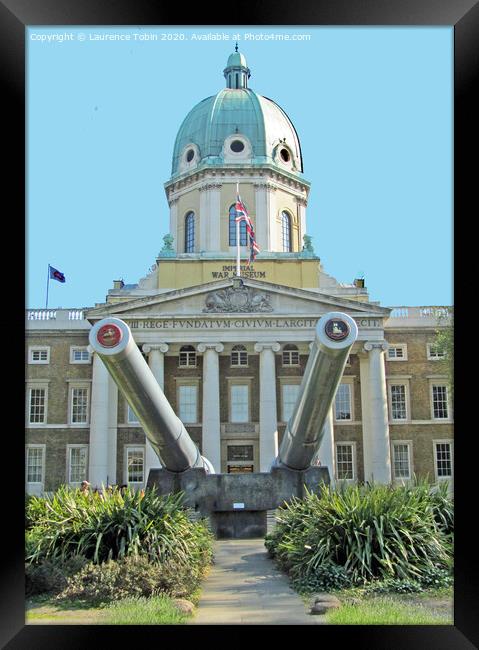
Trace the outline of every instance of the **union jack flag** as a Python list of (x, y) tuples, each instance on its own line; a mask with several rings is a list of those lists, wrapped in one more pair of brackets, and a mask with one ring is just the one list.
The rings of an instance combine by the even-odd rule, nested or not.
[(239, 222), (244, 220), (246, 224), (246, 228), (250, 253), (248, 263), (248, 267), (255, 260), (256, 256), (260, 251), (260, 249), (256, 242), (253, 224), (248, 214), (245, 206), (238, 193), (235, 206), (236, 214), (235, 222)]

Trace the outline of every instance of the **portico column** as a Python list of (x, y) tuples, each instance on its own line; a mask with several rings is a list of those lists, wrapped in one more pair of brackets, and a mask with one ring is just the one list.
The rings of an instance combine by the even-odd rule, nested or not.
[(109, 406), (109, 374), (105, 366), (99, 356), (95, 353), (93, 356), (93, 368), (90, 423), (89, 462), (89, 480), (93, 487), (101, 488), (102, 483), (107, 485), (108, 465), (108, 452)]
[(198, 352), (203, 353), (203, 378), (202, 391), (203, 395), (202, 408), (202, 455), (208, 459), (212, 464), (217, 473), (221, 473), (221, 451), (220, 428), (220, 395), (219, 372), (219, 361), (218, 354), (224, 350), (224, 345), (221, 343), (201, 343), (197, 346)]
[(268, 472), (273, 461), (276, 457), (278, 452), (277, 410), (276, 385), (275, 352), (280, 351), (280, 344), (277, 342), (261, 342), (254, 345), (255, 352), (260, 353), (260, 393), (259, 397), (260, 401), (259, 417), (260, 439), (259, 443), (260, 457), (260, 472)]
[[(157, 345), (148, 344), (142, 345), (142, 351), (148, 355), (148, 364), (160, 387), (164, 390), (164, 354), (168, 351), (169, 347), (165, 342)], [(154, 468), (158, 468), (162, 466), (158, 457), (153, 449), (147, 436), (145, 434), (145, 483), (147, 481), (150, 469)]]
[(391, 482), (390, 440), (389, 434), (387, 396), (384, 355), (388, 345), (384, 342), (366, 342), (363, 348), (369, 358), (360, 361), (361, 385), (361, 392), (365, 391), (362, 397), (363, 412), (364, 464), (365, 480), (383, 484)]
[(328, 468), (330, 477), (330, 483), (332, 487), (334, 485), (336, 472), (335, 469), (335, 448), (334, 431), (333, 410), (333, 406), (331, 406), (328, 413), (323, 429), (323, 435), (319, 449), (316, 458), (320, 461), (320, 465)]

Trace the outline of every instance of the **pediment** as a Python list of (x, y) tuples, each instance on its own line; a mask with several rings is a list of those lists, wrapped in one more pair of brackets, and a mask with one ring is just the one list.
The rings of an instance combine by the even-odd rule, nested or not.
[(108, 316), (115, 316), (125, 320), (170, 317), (207, 317), (211, 315), (262, 315), (281, 316), (292, 315), (318, 316), (329, 311), (343, 311), (351, 316), (379, 318), (388, 318), (390, 310), (371, 303), (353, 300), (305, 289), (292, 288), (263, 281), (244, 278), (240, 287), (235, 287), (231, 279), (217, 280), (199, 285), (126, 300), (122, 302), (103, 305), (88, 311), (87, 318), (92, 322)]

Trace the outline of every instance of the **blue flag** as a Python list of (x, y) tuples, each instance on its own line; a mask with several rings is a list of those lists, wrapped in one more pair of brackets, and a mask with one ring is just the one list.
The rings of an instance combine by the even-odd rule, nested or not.
[(62, 283), (65, 283), (65, 275), (61, 272), (53, 267), (49, 265), (49, 275), (50, 279), (54, 279)]

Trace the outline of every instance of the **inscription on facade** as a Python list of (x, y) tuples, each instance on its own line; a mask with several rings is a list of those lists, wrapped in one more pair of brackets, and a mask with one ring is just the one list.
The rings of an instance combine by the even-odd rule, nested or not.
[[(265, 330), (277, 328), (292, 329), (309, 329), (315, 327), (320, 316), (311, 318), (220, 318), (202, 319), (190, 318), (172, 318), (144, 320), (133, 320), (129, 322), (130, 329), (158, 329), (179, 330), (202, 329), (224, 330), (239, 329), (265, 329)], [(378, 328), (382, 327), (381, 319), (367, 318), (355, 318), (358, 326), (364, 328)]]
[[(232, 278), (236, 276), (236, 265), (223, 265), (221, 271), (212, 271), (211, 274), (212, 278), (215, 279)], [(245, 278), (257, 278), (266, 279), (267, 275), (266, 271), (255, 271), (254, 269), (247, 266), (240, 266), (241, 276)]]

